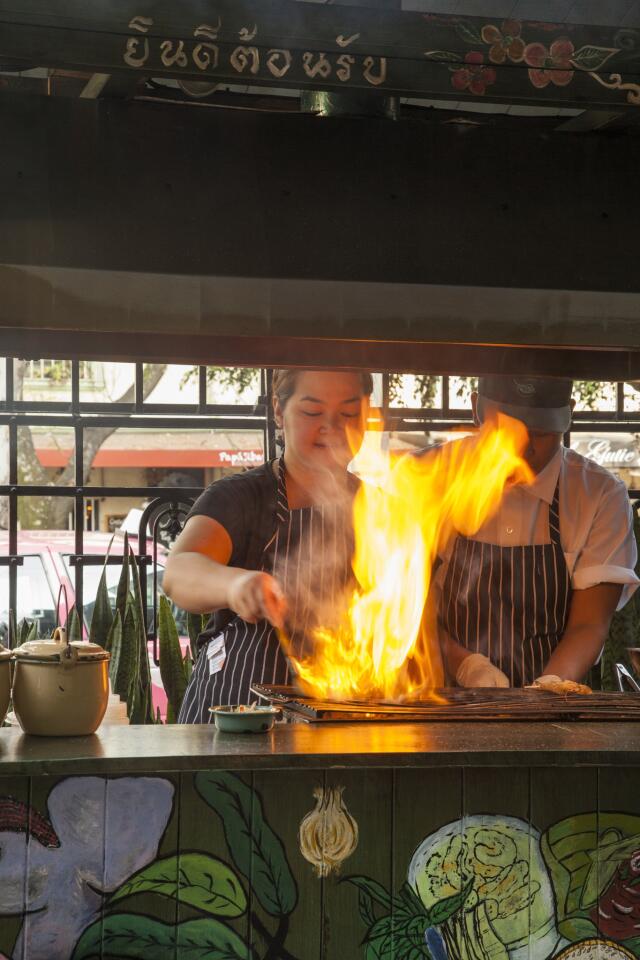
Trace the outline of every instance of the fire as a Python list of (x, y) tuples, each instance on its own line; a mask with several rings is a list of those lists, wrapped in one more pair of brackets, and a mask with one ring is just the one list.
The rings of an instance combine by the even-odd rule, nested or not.
[(443, 671), (438, 646), (433, 639), (433, 630), (425, 630), (423, 616), (435, 558), (449, 539), (458, 532), (471, 537), (496, 510), (507, 482), (531, 482), (531, 472), (521, 457), (527, 441), (526, 428), (518, 421), (500, 415), (496, 421), (484, 424), (473, 436), (457, 440), (420, 457), (409, 455), (394, 457), (382, 448), (382, 433), (370, 432), (357, 458), (357, 471), (363, 480), (354, 502), (355, 551), (352, 564), (356, 585), (335, 628), (316, 627), (313, 634), (313, 654), (301, 660), (293, 656), (285, 635), (281, 640), (304, 690), (319, 699), (413, 700), (443, 685)]

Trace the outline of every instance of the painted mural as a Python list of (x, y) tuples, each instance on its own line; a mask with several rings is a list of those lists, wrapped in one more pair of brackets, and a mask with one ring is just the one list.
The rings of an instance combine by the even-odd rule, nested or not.
[[(393, 868), (358, 872), (355, 867), (383, 862), (391, 841), (380, 818), (384, 798), (351, 772), (353, 807), (349, 789), (316, 771), (292, 772), (272, 776), (269, 790), (255, 776), (216, 771), (169, 777), (77, 777), (31, 780), (24, 799), (10, 794), (0, 780), (0, 958), (7, 960), (92, 960), (96, 958), (152, 958), (156, 960), (325, 960), (553, 960), (623, 960), (640, 956), (640, 815), (623, 811), (589, 811), (561, 817), (541, 829), (520, 816), (473, 812), (433, 828), (433, 811), (423, 807), (430, 827), (419, 834), (420, 808), (414, 809), (411, 826), (389, 820), (408, 853)], [(376, 773), (383, 785), (392, 772)]]

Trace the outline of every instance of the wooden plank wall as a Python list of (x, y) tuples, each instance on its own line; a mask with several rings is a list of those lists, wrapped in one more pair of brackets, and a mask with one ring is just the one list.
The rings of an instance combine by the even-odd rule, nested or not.
[(0, 955), (15, 960), (106, 958), (251, 958), (255, 960), (516, 960), (573, 960), (619, 960), (640, 955), (640, 900), (635, 882), (640, 874), (640, 768), (408, 768), (397, 769), (347, 769), (189, 773), (157, 776), (4, 778), (0, 780)]

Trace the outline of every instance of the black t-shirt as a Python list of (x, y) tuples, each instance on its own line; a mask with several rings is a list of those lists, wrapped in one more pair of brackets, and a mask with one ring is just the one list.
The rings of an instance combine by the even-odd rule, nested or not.
[[(222, 525), (231, 538), (232, 550), (229, 565), (249, 569), (260, 569), (265, 547), (276, 529), (277, 481), (272, 461), (251, 470), (214, 481), (198, 498), (190, 511), (187, 519), (193, 516), (204, 516), (212, 518)], [(198, 639), (198, 649), (223, 630), (237, 614), (228, 609), (220, 609), (213, 612), (204, 631)]]
[(267, 462), (259, 467), (214, 481), (198, 498), (189, 512), (188, 518), (200, 515), (214, 519), (223, 526), (231, 539), (232, 551), (228, 565), (255, 568), (254, 558), (256, 534), (263, 535), (262, 549), (275, 529), (276, 517), (277, 480), (273, 468), (273, 462)]

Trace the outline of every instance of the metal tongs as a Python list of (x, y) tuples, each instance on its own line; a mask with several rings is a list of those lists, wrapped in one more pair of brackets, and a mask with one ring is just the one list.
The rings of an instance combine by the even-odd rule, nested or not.
[(635, 692), (640, 693), (640, 686), (633, 675), (623, 663), (615, 663), (615, 669), (617, 685), (620, 692), (625, 692), (625, 683)]

